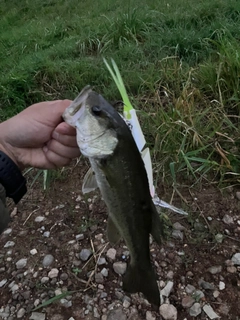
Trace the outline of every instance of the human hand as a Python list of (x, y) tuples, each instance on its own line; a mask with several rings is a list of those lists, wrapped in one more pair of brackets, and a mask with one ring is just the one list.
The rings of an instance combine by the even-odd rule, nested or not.
[(0, 124), (0, 149), (8, 155), (19, 167), (21, 169), (31, 166), (38, 168), (47, 169), (61, 167), (66, 165), (74, 158), (80, 155), (80, 152), (76, 140), (76, 130), (63, 121), (62, 123), (62, 114), (66, 108), (70, 105), (71, 101), (69, 100), (57, 100), (38, 103), (27, 108), (15, 116)]

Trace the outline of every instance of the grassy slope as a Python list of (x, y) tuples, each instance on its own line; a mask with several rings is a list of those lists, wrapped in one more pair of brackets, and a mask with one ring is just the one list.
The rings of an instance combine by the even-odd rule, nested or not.
[(239, 43), (240, 3), (236, 0), (225, 1), (221, 0), (171, 0), (167, 1), (145, 0), (140, 7), (137, 0), (107, 1), (68, 1), (58, 0), (12, 1), (0, 0), (0, 92), (1, 120), (6, 119), (32, 103), (43, 100), (61, 98), (74, 98), (85, 84), (90, 84), (109, 99), (118, 99), (119, 95), (102, 61), (103, 56), (107, 58), (113, 57), (120, 69), (130, 94), (134, 97), (136, 103), (145, 111), (140, 114), (149, 143), (152, 148), (157, 171), (171, 177), (171, 181), (177, 181), (178, 172), (189, 173), (188, 179), (208, 178), (207, 171), (217, 174), (229, 171), (239, 174), (239, 96), (240, 52)]

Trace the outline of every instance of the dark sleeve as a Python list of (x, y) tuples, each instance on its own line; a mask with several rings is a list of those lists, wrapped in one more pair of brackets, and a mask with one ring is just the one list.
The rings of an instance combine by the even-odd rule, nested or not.
[(6, 193), (4, 188), (0, 183), (0, 234), (2, 233), (7, 226), (10, 220), (10, 217), (8, 209), (6, 207)]

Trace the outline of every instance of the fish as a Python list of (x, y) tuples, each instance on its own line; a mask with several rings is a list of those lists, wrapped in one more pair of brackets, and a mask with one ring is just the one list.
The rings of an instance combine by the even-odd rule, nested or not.
[[(160, 294), (157, 282), (157, 277), (152, 265), (149, 244), (149, 235), (151, 234), (156, 242), (161, 245), (163, 230), (160, 218), (151, 197), (146, 170), (139, 151), (129, 128), (120, 114), (100, 95), (87, 86), (82, 90), (78, 96), (64, 112), (62, 117), (66, 123), (76, 128), (78, 145), (82, 154), (89, 159), (94, 177), (108, 210), (107, 236), (111, 244), (116, 244), (121, 238), (125, 241), (130, 253), (130, 261), (123, 279), (123, 290), (129, 293), (141, 292), (150, 303), (158, 307), (160, 306)], [(92, 179), (90, 173), (88, 178)]]

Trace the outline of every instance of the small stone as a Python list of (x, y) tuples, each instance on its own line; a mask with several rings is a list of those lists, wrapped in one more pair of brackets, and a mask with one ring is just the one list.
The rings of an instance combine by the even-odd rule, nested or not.
[(177, 240), (183, 240), (183, 232), (179, 230), (173, 230), (172, 233), (172, 237)]
[(100, 257), (98, 260), (97, 264), (100, 265), (106, 264), (106, 259), (104, 257)]
[(205, 297), (204, 293), (200, 290), (196, 290), (194, 293), (194, 298), (198, 300), (199, 300)]
[(116, 250), (114, 248), (110, 248), (110, 250), (109, 248), (106, 254), (106, 257), (110, 260), (112, 261), (115, 260), (116, 256)]
[(84, 238), (84, 234), (77, 234), (75, 237), (77, 241), (79, 240), (83, 240)]
[(223, 239), (224, 239), (224, 235), (219, 233), (215, 235), (215, 239), (217, 243), (222, 243)]
[(224, 223), (228, 225), (235, 223), (234, 222), (233, 218), (227, 214), (225, 214), (222, 220), (223, 220)]
[(213, 266), (209, 268), (208, 271), (212, 274), (216, 274), (221, 272), (222, 270), (222, 266)]
[(112, 310), (108, 313), (107, 318), (107, 320), (127, 320), (127, 316), (126, 315), (121, 308), (117, 308)]
[(59, 273), (59, 270), (56, 268), (54, 268), (50, 270), (48, 274), (48, 277), (52, 279), (57, 277)]
[(60, 275), (60, 279), (64, 281), (68, 279), (68, 274), (67, 273), (63, 273)]
[(60, 301), (61, 305), (65, 307), (66, 308), (70, 308), (72, 305), (72, 301), (70, 301), (66, 299), (62, 298), (64, 299), (60, 299)]
[(185, 287), (185, 289), (186, 293), (191, 295), (196, 289), (195, 287), (189, 284)]
[(45, 231), (43, 234), (43, 236), (47, 238), (50, 237), (50, 232), (49, 231)]
[(172, 291), (173, 285), (174, 283), (171, 281), (169, 281), (165, 287), (160, 291), (160, 295), (166, 297), (168, 297), (171, 291)]
[(225, 283), (222, 281), (220, 281), (219, 284), (219, 290), (224, 290), (225, 288)]
[(98, 311), (97, 307), (94, 307), (93, 310), (93, 314), (94, 318), (98, 318), (96, 319), (100, 318), (100, 315)]
[(214, 299), (215, 298), (217, 298), (220, 294), (220, 292), (216, 290), (213, 292)]
[(167, 274), (166, 277), (168, 279), (173, 279), (174, 275), (173, 271), (170, 270)]
[(42, 284), (45, 284), (49, 282), (49, 277), (46, 277), (46, 276), (42, 278), (41, 281)]
[(240, 191), (237, 191), (236, 193), (236, 197), (239, 201), (240, 199)]
[(27, 259), (25, 258), (23, 258), (21, 259), (16, 262), (16, 267), (17, 269), (21, 269), (25, 267), (27, 264)]
[(54, 258), (51, 254), (47, 254), (44, 258), (42, 263), (43, 267), (48, 267), (54, 262)]
[(159, 309), (161, 316), (166, 320), (177, 320), (177, 309), (171, 304), (162, 304)]
[(154, 320), (157, 318), (153, 316), (151, 312), (152, 311), (147, 311), (146, 314), (146, 320)]
[(235, 253), (231, 259), (235, 266), (236, 265), (240, 265), (240, 253), (236, 253), (236, 255)]
[(185, 308), (189, 308), (194, 304), (195, 300), (190, 296), (185, 296), (182, 300), (182, 306)]
[(123, 302), (123, 307), (127, 309), (130, 307), (131, 303), (129, 300), (130, 299), (124, 299)]
[(45, 217), (43, 216), (38, 216), (35, 218), (35, 222), (39, 222), (37, 223), (44, 221), (45, 219)]
[(227, 267), (227, 272), (232, 273), (236, 273), (237, 272), (237, 268), (234, 266), (231, 266)]
[(104, 268), (101, 270), (101, 274), (105, 277), (109, 276), (108, 275), (108, 270), (105, 268)]
[(173, 229), (183, 231), (185, 230), (185, 227), (180, 224), (179, 222), (175, 222), (173, 225)]
[(201, 287), (206, 290), (213, 290), (215, 289), (214, 285), (210, 283), (205, 281), (202, 279), (200, 279), (198, 283), (200, 287)]
[(4, 286), (7, 282), (7, 279), (4, 279), (0, 281), (0, 288)]
[(24, 308), (20, 308), (17, 313), (17, 318), (21, 318), (25, 315), (26, 311)]
[(28, 300), (30, 298), (31, 292), (32, 291), (27, 290), (29, 291), (25, 291), (21, 293), (21, 296), (26, 300)]
[(116, 262), (113, 264), (113, 268), (116, 273), (119, 274), (123, 275), (126, 271), (127, 267), (127, 263), (119, 261), (120, 262)]
[(96, 273), (95, 276), (95, 282), (98, 283), (103, 283), (104, 281), (104, 279), (102, 273), (100, 272), (101, 273)]
[(195, 317), (197, 317), (201, 312), (201, 307), (200, 303), (194, 303), (190, 309), (189, 308), (189, 312), (190, 316)]
[(203, 309), (204, 311), (211, 320), (214, 319), (219, 318), (219, 317), (214, 311), (210, 305), (206, 304), (203, 306)]
[(92, 254), (92, 252), (88, 249), (82, 249), (79, 255), (80, 259), (83, 261), (87, 261)]
[(17, 213), (17, 207), (14, 207), (14, 208), (10, 215), (12, 219)]
[(11, 230), (13, 229), (10, 228), (6, 229), (3, 233), (3, 235), (8, 235), (13, 231)]
[(36, 312), (32, 312), (31, 316), (30, 316), (29, 320), (45, 320), (46, 318), (46, 317), (45, 313)]
[(33, 255), (37, 254), (38, 251), (34, 248), (35, 249), (30, 250), (30, 254)]
[(4, 248), (7, 248), (12, 247), (16, 244), (15, 243), (14, 241), (7, 241), (5, 245), (4, 244)]

